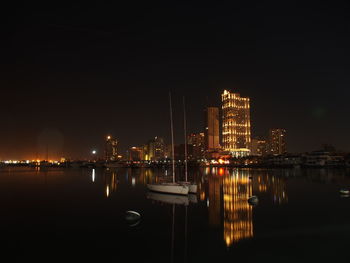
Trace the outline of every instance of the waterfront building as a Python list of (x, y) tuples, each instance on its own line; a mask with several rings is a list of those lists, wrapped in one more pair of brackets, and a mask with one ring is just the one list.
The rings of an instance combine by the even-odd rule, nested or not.
[(128, 152), (129, 161), (138, 162), (142, 160), (143, 158), (143, 148), (141, 147), (131, 147)]
[(257, 145), (258, 143), (257, 150), (257, 155), (260, 156), (265, 156), (267, 154), (268, 150), (268, 145), (266, 140), (260, 140), (258, 139)]
[[(185, 144), (179, 144), (174, 146), (174, 150), (175, 160), (178, 161), (184, 161), (185, 159)], [(188, 160), (194, 159), (193, 158), (193, 145), (189, 144), (187, 146), (187, 156)]]
[(279, 155), (284, 154), (287, 152), (286, 147), (286, 131), (285, 129), (277, 128), (275, 129), (271, 129), (269, 133), (269, 153), (275, 155)]
[(205, 136), (204, 133), (192, 133), (187, 136), (187, 141), (188, 145), (192, 145), (192, 156), (189, 155), (189, 159), (196, 159), (194, 160), (202, 159), (204, 155), (205, 151), (205, 139), (204, 141)]
[(113, 137), (109, 135), (106, 137), (105, 146), (105, 161), (115, 161), (118, 159), (118, 155), (117, 148), (118, 143), (117, 139), (113, 138), (111, 138)]
[(218, 151), (220, 148), (220, 144), (219, 123), (219, 108), (217, 107), (207, 107), (205, 110), (205, 150), (209, 152), (214, 151)]
[(249, 145), (251, 141), (251, 135), (250, 112), (250, 99), (242, 97), (237, 93), (233, 93), (229, 91), (225, 90), (222, 95), (222, 136), (223, 150), (231, 153), (235, 157), (239, 157), (246, 156), (250, 154)]
[(167, 148), (163, 138), (157, 136), (147, 142), (147, 143), (142, 146), (143, 150), (143, 153), (142, 160), (151, 161), (158, 161), (163, 160), (166, 158), (167, 154)]
[(252, 140), (251, 138), (251, 142), (247, 145), (249, 145), (250, 155), (254, 156), (258, 156), (258, 139), (253, 138)]
[(164, 141), (164, 139), (160, 137), (155, 137), (155, 138), (149, 141), (148, 144), (148, 156), (149, 160), (154, 161), (159, 161), (165, 158), (166, 148)]
[(249, 144), (250, 155), (255, 156), (264, 156), (266, 155), (268, 151), (267, 148), (267, 144), (266, 140), (262, 140), (257, 138), (253, 138)]

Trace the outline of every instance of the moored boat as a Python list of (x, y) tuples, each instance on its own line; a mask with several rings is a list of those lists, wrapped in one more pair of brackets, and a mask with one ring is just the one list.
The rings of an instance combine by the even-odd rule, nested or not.
[(183, 195), (187, 195), (189, 192), (189, 187), (185, 185), (177, 183), (150, 183), (152, 184), (147, 184), (148, 189), (155, 192), (166, 193), (176, 194)]

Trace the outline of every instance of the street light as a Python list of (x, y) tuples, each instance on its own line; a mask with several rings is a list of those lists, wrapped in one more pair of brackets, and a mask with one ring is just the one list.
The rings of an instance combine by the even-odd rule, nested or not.
[(93, 161), (96, 161), (96, 157), (97, 151), (96, 150), (92, 150), (91, 152), (93, 157)]

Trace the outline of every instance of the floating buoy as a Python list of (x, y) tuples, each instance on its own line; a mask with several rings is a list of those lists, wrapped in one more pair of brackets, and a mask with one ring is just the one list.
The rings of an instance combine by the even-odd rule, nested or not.
[(252, 205), (256, 205), (258, 202), (258, 197), (256, 196), (252, 196), (248, 198), (248, 203)]
[(347, 189), (342, 189), (341, 188), (340, 193), (346, 195), (350, 193), (350, 191)]
[(125, 218), (127, 222), (128, 222), (130, 226), (134, 226), (138, 224), (140, 222), (141, 216), (138, 212), (129, 210), (130, 211), (126, 211), (126, 213)]

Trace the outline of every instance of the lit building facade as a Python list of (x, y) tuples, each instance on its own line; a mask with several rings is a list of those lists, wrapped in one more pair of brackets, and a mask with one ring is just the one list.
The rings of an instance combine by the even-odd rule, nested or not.
[(277, 129), (271, 129), (269, 133), (269, 149), (270, 154), (277, 155), (283, 154), (287, 152), (286, 147), (286, 130), (284, 129), (279, 128)]
[(151, 161), (159, 161), (165, 159), (166, 157), (167, 152), (166, 145), (163, 138), (159, 137), (155, 137), (154, 139), (150, 140), (144, 145), (142, 146), (143, 150), (143, 153), (142, 160)]
[(192, 158), (197, 160), (203, 158), (205, 150), (205, 139), (204, 141), (205, 136), (204, 133), (192, 133), (187, 136), (187, 141), (188, 145), (192, 145), (193, 149)]
[(250, 110), (250, 99), (241, 97), (239, 93), (233, 93), (229, 91), (225, 90), (222, 95), (222, 138), (223, 150), (231, 153), (233, 156), (238, 157), (249, 155), (250, 152), (249, 147), (251, 140)]
[(219, 123), (219, 108), (215, 107), (207, 107), (205, 111), (205, 150), (210, 152), (211, 151), (218, 151), (220, 148), (220, 144)]
[(129, 161), (135, 161), (133, 162), (141, 161), (143, 158), (143, 148), (141, 147), (131, 147), (128, 152)]
[(111, 137), (113, 136), (108, 136), (106, 137), (105, 148), (105, 160), (108, 161), (115, 161), (118, 159), (118, 155), (117, 148), (118, 143), (117, 139), (113, 138)]
[(265, 140), (258, 140), (257, 144), (258, 142), (257, 150), (258, 156), (265, 156), (267, 153), (267, 141)]
[(253, 138), (249, 144), (250, 155), (255, 156), (265, 156), (267, 153), (267, 144), (266, 140), (256, 139), (258, 138)]
[(250, 155), (254, 156), (258, 156), (258, 139), (254, 139), (254, 137), (249, 144)]

